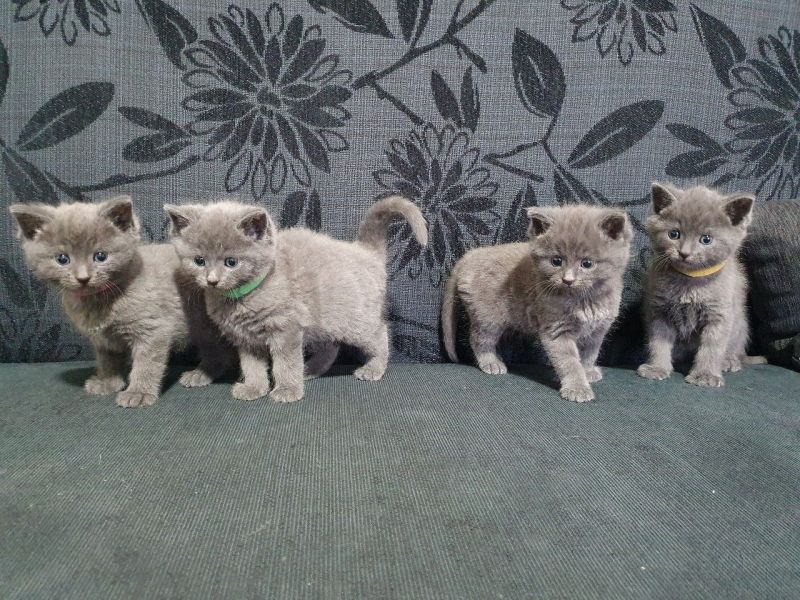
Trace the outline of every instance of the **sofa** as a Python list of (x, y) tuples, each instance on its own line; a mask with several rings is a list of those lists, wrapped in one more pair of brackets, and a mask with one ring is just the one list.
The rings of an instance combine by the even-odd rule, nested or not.
[[(345, 352), (330, 374), (306, 384), (306, 398), (292, 405), (236, 402), (229, 394), (237, 373), (202, 389), (185, 390), (176, 381), (190, 359), (176, 356), (158, 404), (144, 409), (119, 409), (110, 397), (86, 397), (81, 386), (93, 369), (91, 350), (63, 318), (57, 294), (29, 275), (9, 217), (0, 226), (0, 598), (792, 598), (800, 596), (800, 409), (800, 276), (796, 263), (800, 226), (800, 85), (800, 12), (795, 1), (685, 0), (283, 0), (279, 2), (159, 0), (13, 0), (0, 9), (0, 203), (94, 201), (119, 193), (132, 194), (146, 242), (163, 241), (169, 228), (161, 205), (232, 197), (267, 207), (282, 227), (304, 226), (351, 240), (369, 204), (386, 193), (402, 193), (418, 204), (429, 222), (430, 245), (422, 249), (401, 225), (392, 230), (387, 256), (393, 360), (383, 380), (362, 383), (351, 376), (358, 355)], [(510, 336), (501, 346), (512, 372), (492, 378), (468, 363), (447, 364), (440, 341), (439, 312), (443, 283), (456, 260), (469, 248), (525, 239), (525, 207), (579, 202), (625, 207), (637, 230), (619, 321), (604, 347), (595, 401), (581, 406), (558, 398), (556, 379), (534, 341)], [(659, 383), (635, 375), (643, 354), (642, 279), (650, 253), (644, 229), (651, 180), (756, 193), (756, 219), (742, 256), (751, 279), (752, 350), (772, 362), (728, 375), (723, 389), (691, 387), (679, 373)]]

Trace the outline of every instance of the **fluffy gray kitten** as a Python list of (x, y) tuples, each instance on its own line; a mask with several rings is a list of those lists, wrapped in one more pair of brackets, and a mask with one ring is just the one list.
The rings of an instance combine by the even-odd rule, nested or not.
[(458, 261), (447, 283), (442, 309), (442, 321), (445, 347), (451, 360), (457, 362), (454, 329), (454, 301), (458, 294), (470, 319), (470, 342), (480, 369), (489, 374), (503, 374), (508, 370), (496, 352), (497, 342), (505, 330), (512, 329), (538, 336), (560, 380), (562, 397), (570, 401), (585, 402), (595, 398), (589, 383), (601, 380), (602, 376), (596, 362), (603, 339), (619, 312), (624, 273), (629, 257), (632, 229), (624, 211), (582, 205), (528, 209), (530, 242), (509, 244), (471, 250)]
[[(85, 382), (85, 391), (93, 396), (117, 393), (116, 404), (126, 407), (152, 405), (157, 401), (170, 350), (183, 348), (192, 340), (202, 354), (198, 369), (183, 374), (180, 381), (186, 387), (205, 386), (225, 371), (234, 356), (232, 350), (220, 341), (221, 336), (206, 314), (202, 297), (191, 297), (189, 282), (179, 282), (179, 260), (171, 244), (140, 245), (138, 223), (129, 197), (121, 196), (102, 203), (76, 203), (53, 206), (41, 204), (14, 204), (9, 209), (17, 221), (27, 264), (39, 279), (56, 285), (61, 293), (63, 308), (77, 330), (90, 339), (96, 355), (96, 374)], [(129, 385), (125, 389), (125, 376), (130, 362)]]
[(332, 365), (341, 343), (356, 346), (368, 356), (368, 362), (354, 372), (358, 379), (377, 380), (383, 376), (389, 356), (388, 330), (383, 315), (386, 285), (385, 254), (386, 228), (395, 217), (406, 218), (420, 244), (427, 244), (426, 222), (418, 208), (404, 198), (395, 196), (379, 201), (370, 208), (354, 243), (336, 240), (320, 233), (298, 228), (278, 231), (264, 208), (232, 202), (222, 202), (206, 205), (164, 206), (172, 221), (172, 239), (187, 272), (191, 272), (197, 285), (204, 289), (209, 315), (238, 349), (243, 379), (232, 388), (234, 398), (251, 401), (271, 392), (267, 364), (271, 356), (274, 385), (269, 397), (278, 402), (295, 402), (304, 396), (304, 346), (316, 351), (305, 368), (310, 377), (324, 373)]
[(638, 368), (639, 375), (651, 379), (664, 380), (673, 371), (673, 359), (681, 359), (694, 351), (694, 363), (685, 381), (699, 386), (720, 387), (724, 385), (723, 372), (740, 370), (743, 363), (765, 363), (764, 357), (746, 357), (749, 330), (746, 307), (747, 285), (746, 275), (737, 255), (751, 219), (754, 197), (748, 194), (723, 195), (704, 186), (684, 190), (655, 182), (652, 186), (652, 210), (647, 222), (653, 253), (647, 277), (645, 306), (649, 343), (649, 361)]

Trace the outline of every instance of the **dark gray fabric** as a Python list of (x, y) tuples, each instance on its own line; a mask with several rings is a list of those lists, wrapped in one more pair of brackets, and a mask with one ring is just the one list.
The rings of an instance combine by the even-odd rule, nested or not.
[(757, 208), (743, 255), (747, 264), (751, 287), (750, 302), (753, 313), (753, 335), (775, 358), (784, 358), (790, 362), (794, 349), (793, 338), (800, 333), (800, 232), (800, 201), (768, 203)]
[[(267, 206), (283, 226), (300, 224), (351, 240), (371, 201), (388, 192), (407, 193), (421, 208), (429, 221), (430, 247), (421, 251), (405, 226), (392, 234), (388, 315), (393, 325), (394, 361), (442, 361), (437, 322), (442, 284), (455, 260), (471, 247), (524, 239), (525, 206), (582, 201), (628, 207), (639, 232), (625, 291), (625, 304), (636, 303), (648, 251), (642, 230), (651, 180), (715, 183), (727, 190), (755, 191), (760, 200), (795, 197), (800, 183), (798, 61), (800, 17), (797, 0), (496, 0), (283, 0), (274, 3), (251, 0), (13, 0), (0, 6), (0, 158), (0, 210), (13, 201), (100, 199), (118, 191), (133, 194), (147, 240), (162, 240), (167, 228), (161, 205), (230, 195)], [(63, 320), (56, 298), (29, 279), (7, 218), (0, 221), (0, 360), (24, 362), (89, 358), (87, 345)]]
[(154, 408), (127, 410), (114, 407), (111, 398), (85, 398), (79, 386), (92, 367), (88, 363), (0, 366), (0, 529), (0, 597), (80, 599), (165, 598), (634, 598), (800, 598), (800, 532), (797, 521), (800, 450), (799, 373), (767, 365), (727, 376), (725, 390), (708, 390), (687, 385), (677, 375), (662, 383), (645, 382), (629, 370), (606, 370), (606, 379), (594, 386), (599, 400), (585, 406), (564, 401), (547, 385), (550, 375), (537, 369), (494, 379), (471, 367), (451, 365), (396, 365), (380, 383), (365, 383), (343, 374), (308, 382), (306, 399), (290, 407), (261, 400), (249, 405), (231, 400), (226, 384), (190, 391), (173, 385)]

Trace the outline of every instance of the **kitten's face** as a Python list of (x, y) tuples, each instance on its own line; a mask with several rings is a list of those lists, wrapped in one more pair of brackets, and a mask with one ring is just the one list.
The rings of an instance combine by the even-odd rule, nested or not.
[(200, 205), (168, 206), (164, 207), (172, 220), (172, 241), (180, 258), (183, 272), (189, 275), (198, 287), (216, 289), (223, 293), (250, 282), (269, 271), (274, 261), (275, 251), (275, 229), (269, 216), (263, 209), (232, 202), (221, 202), (205, 206)]
[(127, 270), (135, 256), (139, 241), (138, 224), (134, 215), (130, 198), (122, 197), (99, 204), (77, 203), (56, 206), (16, 204), (10, 208), (17, 221), (27, 264), (39, 279), (56, 284), (62, 289), (80, 296), (91, 296), (114, 288), (119, 275)]
[(647, 222), (647, 228), (656, 259), (666, 262), (677, 268), (696, 270), (720, 264), (735, 254), (745, 236), (751, 213), (753, 201), (752, 197), (740, 194), (725, 196), (705, 187), (698, 187), (685, 190), (653, 184), (653, 211)]
[(625, 212), (580, 205), (566, 207), (540, 209), (536, 208), (529, 209), (531, 246), (532, 254), (540, 273), (544, 274), (547, 290), (565, 294), (584, 294), (610, 280), (622, 276), (628, 261), (632, 231)]

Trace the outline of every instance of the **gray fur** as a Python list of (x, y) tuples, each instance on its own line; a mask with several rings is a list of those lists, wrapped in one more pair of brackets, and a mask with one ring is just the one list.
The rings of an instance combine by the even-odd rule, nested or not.
[[(682, 190), (669, 185), (654, 183), (652, 187), (652, 209), (646, 225), (653, 250), (653, 257), (647, 275), (645, 313), (648, 330), (649, 360), (637, 370), (642, 377), (659, 380), (668, 377), (673, 369), (673, 361), (694, 353), (694, 364), (685, 379), (692, 384), (719, 388), (724, 385), (723, 372), (740, 370), (743, 363), (765, 362), (759, 357), (746, 357), (749, 330), (746, 307), (747, 285), (746, 275), (737, 255), (751, 219), (754, 196), (747, 194), (724, 195), (703, 186)], [(724, 263), (725, 267), (716, 274), (694, 278), (677, 271), (694, 271)], [(700, 242), (703, 235), (711, 236), (711, 243), (707, 245)], [(671, 230), (679, 231), (679, 239), (670, 239)]]
[[(362, 225), (356, 242), (348, 243), (305, 229), (277, 230), (265, 209), (233, 202), (165, 207), (172, 220), (172, 239), (186, 271), (193, 273), (195, 284), (204, 289), (209, 314), (225, 335), (238, 346), (243, 380), (233, 386), (233, 397), (243, 400), (253, 400), (267, 394), (276, 402), (291, 402), (301, 399), (304, 393), (304, 348), (316, 351), (306, 368), (307, 377), (318, 376), (331, 366), (340, 343), (356, 346), (368, 356), (368, 362), (354, 372), (358, 379), (377, 380), (383, 376), (389, 357), (388, 329), (383, 316), (386, 287), (384, 249), (385, 231), (391, 219), (403, 216), (410, 221), (420, 243), (425, 245), (427, 236), (424, 219), (418, 208), (404, 198), (390, 196), (371, 207)], [(224, 293), (254, 280), (265, 273), (267, 279), (254, 291), (238, 301), (225, 299)], [(271, 392), (267, 364), (271, 357), (274, 387)], [(237, 261), (234, 267), (225, 266), (225, 259), (231, 257)], [(206, 264), (199, 267), (194, 260), (200, 255)]]
[[(223, 372), (233, 358), (232, 350), (221, 345), (219, 333), (207, 317), (202, 297), (192, 296), (191, 289), (176, 271), (179, 261), (171, 245), (140, 245), (138, 223), (129, 197), (122, 196), (99, 204), (77, 203), (52, 206), (37, 204), (15, 204), (9, 209), (17, 220), (26, 262), (37, 277), (58, 287), (65, 312), (77, 330), (90, 339), (96, 355), (97, 371), (85, 384), (86, 393), (97, 395), (116, 394), (116, 404), (127, 407), (151, 405), (157, 400), (170, 351), (194, 342), (200, 350), (201, 362), (197, 369), (183, 374), (180, 382), (187, 387), (206, 385)], [(55, 257), (63, 252), (71, 261), (65, 265), (58, 264)], [(105, 251), (107, 258), (102, 263), (93, 259), (97, 251)], [(125, 388), (126, 373), (129, 381)]]
[[(456, 295), (462, 300), (470, 320), (470, 341), (479, 367), (488, 374), (503, 374), (508, 370), (496, 352), (496, 344), (505, 330), (512, 329), (538, 336), (560, 380), (562, 398), (583, 403), (594, 398), (590, 383), (602, 379), (596, 360), (604, 337), (618, 315), (621, 298), (623, 274), (629, 258), (632, 230), (626, 214), (622, 211), (581, 205), (558, 208), (529, 208), (530, 242), (500, 245), (472, 250), (458, 261), (447, 283), (442, 309), (442, 320), (445, 346), (451, 359), (456, 361), (453, 318), (453, 308)], [(580, 264), (586, 258), (594, 260), (594, 266), (587, 269)], [(562, 257), (562, 267), (552, 266), (552, 258)]]

